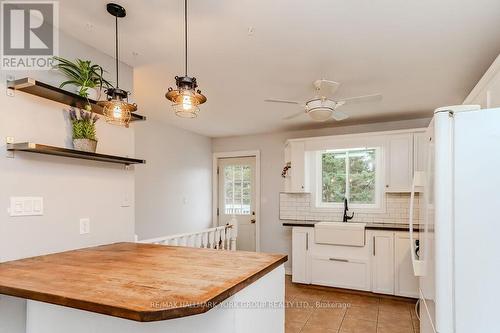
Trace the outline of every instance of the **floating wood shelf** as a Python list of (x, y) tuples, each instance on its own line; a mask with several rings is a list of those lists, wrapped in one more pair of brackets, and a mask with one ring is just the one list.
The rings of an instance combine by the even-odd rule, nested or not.
[(11, 143), (7, 144), (7, 151), (16, 152), (16, 151), (52, 155), (59, 156), (82, 159), (121, 164), (127, 165), (136, 164), (146, 164), (145, 160), (126, 157), (115, 156), (81, 151), (65, 148), (56, 147), (33, 143), (26, 142), (22, 143)]
[[(11, 81), (8, 81), (7, 88), (21, 91), (44, 98), (71, 106), (84, 109), (87, 103), (86, 99), (74, 93), (44, 83), (31, 78), (23, 78)], [(90, 104), (92, 108), (92, 112), (103, 115), (103, 109), (95, 100), (89, 99)], [(146, 120), (146, 117), (135, 113), (132, 113), (131, 121), (135, 121)]]

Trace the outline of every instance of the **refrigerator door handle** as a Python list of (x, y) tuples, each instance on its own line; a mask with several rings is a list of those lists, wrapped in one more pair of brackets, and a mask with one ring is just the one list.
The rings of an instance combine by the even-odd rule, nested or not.
[(422, 261), (416, 258), (415, 245), (415, 241), (413, 231), (413, 219), (414, 203), (415, 191), (416, 187), (423, 187), (424, 185), (425, 173), (421, 171), (415, 171), (412, 183), (411, 196), (410, 195), (409, 228), (410, 248), (411, 254), (412, 264), (415, 276), (423, 276), (423, 265)]

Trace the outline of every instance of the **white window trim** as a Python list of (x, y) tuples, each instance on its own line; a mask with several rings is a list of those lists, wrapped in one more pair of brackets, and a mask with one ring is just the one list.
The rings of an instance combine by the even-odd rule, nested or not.
[[(322, 169), (321, 156), (326, 150), (325, 150), (311, 152), (309, 156), (312, 168), (311, 169), (311, 204), (310, 211), (315, 212), (334, 213), (343, 212), (344, 207), (342, 203), (325, 203), (321, 202), (322, 194)], [(380, 145), (375, 147), (357, 147), (364, 149), (376, 149), (376, 175), (375, 198), (375, 204), (360, 204), (350, 203), (349, 206), (350, 211), (355, 210), (360, 213), (386, 213), (385, 190), (384, 186), (385, 168), (384, 148)], [(341, 148), (338, 150), (348, 150), (352, 148)], [(335, 148), (327, 150), (336, 150)]]

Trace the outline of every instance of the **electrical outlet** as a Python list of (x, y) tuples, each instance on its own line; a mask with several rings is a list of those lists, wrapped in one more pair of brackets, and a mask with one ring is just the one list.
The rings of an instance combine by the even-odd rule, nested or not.
[(80, 234), (86, 234), (90, 233), (90, 219), (88, 218), (81, 218), (80, 221)]

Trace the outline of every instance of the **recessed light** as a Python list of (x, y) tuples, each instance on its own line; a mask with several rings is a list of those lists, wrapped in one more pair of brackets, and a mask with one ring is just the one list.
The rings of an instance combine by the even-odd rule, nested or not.
[(248, 36), (253, 36), (255, 32), (255, 31), (254, 27), (249, 27), (247, 31)]

